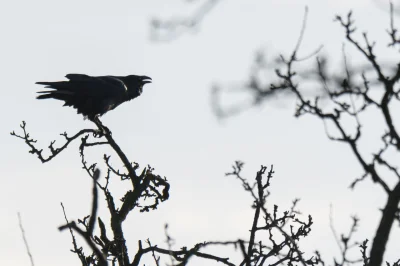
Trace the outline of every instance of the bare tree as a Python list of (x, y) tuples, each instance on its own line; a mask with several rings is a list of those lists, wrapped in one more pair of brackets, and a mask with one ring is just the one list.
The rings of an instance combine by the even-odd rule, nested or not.
[[(338, 73), (332, 73), (328, 68), (329, 58), (317, 56), (315, 68), (311, 70), (305, 70), (304, 63), (317, 54), (317, 52), (303, 58), (299, 57), (299, 52), (305, 28), (305, 21), (299, 39), (292, 53), (288, 56), (280, 55), (274, 64), (277, 80), (268, 84), (263, 84), (259, 77), (270, 73), (271, 65), (267, 66), (263, 64), (262, 55), (257, 54), (253, 69), (248, 82), (241, 87), (253, 96), (253, 105), (259, 104), (275, 95), (286, 94), (296, 98), (297, 104), (295, 111), (295, 116), (300, 117), (307, 114), (314, 116), (322, 121), (329, 139), (335, 141), (346, 144), (355, 156), (364, 171), (362, 175), (351, 183), (350, 188), (355, 188), (358, 183), (370, 178), (378, 189), (387, 195), (387, 201), (382, 211), (382, 216), (375, 234), (368, 257), (366, 252), (367, 240), (360, 246), (365, 249), (362, 254), (364, 265), (379, 266), (384, 262), (384, 254), (394, 221), (400, 222), (399, 216), (400, 188), (400, 172), (392, 154), (400, 152), (400, 136), (396, 128), (394, 106), (400, 99), (400, 89), (396, 85), (400, 78), (400, 64), (396, 63), (391, 65), (379, 63), (374, 50), (375, 42), (370, 41), (367, 33), (363, 32), (361, 43), (355, 36), (356, 29), (352, 11), (345, 16), (336, 16), (336, 20), (344, 30), (347, 42), (358, 50), (365, 59), (365, 65), (357, 68), (352, 67), (343, 48), (343, 64), (342, 71)], [(385, 127), (381, 136), (377, 139), (372, 139), (363, 128), (363, 123), (368, 123), (368, 112), (378, 112)], [(393, 5), (391, 5), (390, 14), (391, 21), (388, 33), (390, 40), (388, 45), (390, 49), (398, 49), (400, 42), (397, 29), (394, 24)], [(381, 148), (370, 154), (361, 153), (360, 141), (363, 137), (371, 141), (381, 143)], [(219, 116), (228, 116), (234, 114), (231, 110), (221, 107), (217, 98), (213, 97), (214, 109)], [(307, 87), (311, 87), (314, 95), (307, 94)], [(225, 88), (214, 88), (215, 95)], [(241, 110), (248, 107), (238, 106), (235, 110)], [(359, 220), (354, 219), (354, 228)], [(335, 134), (330, 130), (333, 126)], [(352, 127), (347, 121), (352, 121)], [(320, 99), (324, 99), (323, 105)], [(392, 265), (398, 265), (398, 261)], [(341, 264), (346, 263), (345, 259)]]
[[(83, 266), (96, 265), (105, 266), (110, 262), (114, 265), (140, 265), (144, 255), (148, 254), (154, 259), (154, 265), (161, 265), (161, 256), (169, 257), (172, 265), (187, 265), (191, 257), (197, 257), (207, 260), (216, 261), (226, 265), (276, 265), (284, 263), (290, 265), (316, 265), (322, 262), (319, 255), (306, 258), (300, 248), (299, 241), (310, 233), (313, 221), (310, 215), (304, 222), (298, 215), (297, 204), (299, 200), (294, 200), (291, 209), (283, 212), (278, 212), (278, 206), (274, 205), (271, 211), (267, 208), (267, 198), (269, 194), (269, 189), (274, 172), (272, 165), (267, 173), (267, 167), (262, 166), (256, 175), (254, 182), (248, 182), (241, 174), (243, 162), (236, 162), (228, 176), (233, 176), (239, 179), (244, 189), (252, 196), (254, 215), (248, 239), (242, 239), (232, 236), (233, 240), (225, 241), (218, 240), (212, 241), (202, 240), (190, 248), (184, 247), (174, 251), (172, 238), (166, 230), (167, 246), (162, 248), (154, 244), (148, 238), (143, 245), (143, 240), (138, 240), (137, 253), (129, 254), (126, 239), (122, 226), (128, 215), (134, 211), (145, 212), (156, 210), (159, 204), (168, 199), (170, 186), (167, 179), (155, 174), (153, 167), (147, 166), (138, 174), (139, 167), (138, 163), (131, 163), (114, 139), (110, 130), (97, 119), (95, 123), (98, 129), (83, 129), (71, 137), (66, 133), (60, 134), (65, 138), (65, 142), (59, 147), (55, 147), (55, 141), (51, 141), (49, 147), (49, 155), (43, 155), (43, 150), (36, 147), (37, 143), (27, 131), (25, 121), (21, 125), (21, 135), (11, 131), (11, 135), (24, 141), (30, 149), (30, 153), (36, 155), (42, 163), (49, 162), (63, 151), (75, 140), (80, 140), (79, 151), (82, 167), (93, 181), (92, 192), (92, 204), (90, 214), (76, 221), (69, 221), (63, 203), (62, 207), (66, 224), (59, 227), (59, 231), (69, 230), (72, 238), (72, 252), (76, 254)], [(88, 164), (85, 157), (85, 150), (94, 146), (110, 146), (122, 162), (127, 171), (115, 168), (112, 164), (110, 155), (104, 154), (105, 175), (100, 179), (100, 171), (96, 163)], [(217, 246), (233, 247), (242, 254), (243, 260), (235, 264), (229, 260), (229, 255), (215, 255), (201, 250)], [(128, 187), (119, 205), (108, 186), (112, 182), (123, 182)], [(106, 219), (97, 214), (99, 204), (98, 197), (99, 191), (104, 194), (106, 205), (110, 216), (109, 223), (105, 223)], [(77, 234), (84, 240), (91, 250), (85, 251), (75, 236)], [(99, 229), (95, 230), (96, 222)]]
[[(347, 43), (354, 47), (365, 59), (364, 64), (358, 67), (352, 66), (347, 57), (345, 47), (342, 48), (343, 60), (342, 72), (330, 72), (329, 57), (319, 55), (320, 47), (313, 53), (304, 57), (300, 57), (299, 52), (306, 24), (307, 14), (304, 19), (300, 37), (292, 53), (287, 56), (281, 55), (268, 62), (264, 51), (256, 51), (251, 72), (247, 81), (234, 87), (226, 86), (213, 86), (211, 99), (213, 110), (217, 117), (222, 118), (230, 117), (249, 108), (280, 97), (294, 97), (298, 103), (295, 110), (295, 116), (299, 117), (309, 113), (322, 121), (329, 139), (346, 144), (357, 159), (364, 171), (362, 175), (351, 183), (350, 187), (354, 189), (358, 183), (368, 178), (387, 195), (387, 201), (382, 210), (382, 216), (373, 240), (369, 256), (366, 251), (368, 240), (361, 243), (356, 242), (349, 246), (349, 240), (358, 224), (358, 219), (353, 217), (353, 225), (348, 236), (339, 239), (333, 230), (341, 251), (341, 262), (335, 260), (335, 264), (341, 265), (361, 261), (347, 259), (347, 252), (349, 248), (360, 245), (362, 252), (362, 260), (364, 265), (380, 265), (384, 262), (383, 257), (394, 221), (400, 222), (400, 173), (393, 155), (400, 151), (400, 136), (396, 128), (394, 107), (400, 99), (400, 90), (396, 85), (400, 79), (400, 64), (378, 61), (374, 50), (375, 42), (370, 41), (366, 32), (363, 33), (361, 43), (355, 36), (356, 29), (352, 12), (348, 12), (347, 16), (336, 16), (336, 20), (344, 30)], [(385, 127), (381, 136), (377, 139), (368, 140), (381, 143), (381, 147), (373, 153), (363, 154), (360, 149), (360, 139), (369, 137), (362, 125), (368, 120), (367, 115), (373, 111), (378, 112)], [(398, 10), (391, 2), (390, 7), (390, 25), (387, 31), (390, 40), (388, 44), (388, 48), (399, 50), (400, 40), (394, 21), (394, 15), (398, 15)], [(224, 95), (242, 92), (251, 95), (252, 99), (251, 103), (222, 104)], [(311, 69), (303, 64), (308, 62), (316, 56), (315, 67)], [(378, 7), (384, 8), (382, 3), (377, 1)], [(353, 127), (348, 125), (349, 118), (353, 123)], [(271, 82), (271, 74), (275, 74), (275, 79)], [(333, 126), (335, 132), (329, 130)], [(399, 265), (399, 261), (392, 264)], [(267, 85), (264, 80), (270, 81)]]
[[(67, 224), (60, 227), (60, 230), (69, 229), (73, 240), (73, 252), (76, 253), (83, 265), (108, 265), (108, 260), (119, 265), (132, 265), (127, 251), (126, 242), (122, 226), (129, 213), (137, 209), (141, 212), (147, 212), (156, 209), (160, 203), (168, 199), (170, 186), (167, 179), (153, 173), (154, 169), (148, 165), (138, 174), (139, 164), (131, 163), (113, 138), (110, 131), (97, 119), (96, 124), (99, 130), (91, 129), (83, 129), (71, 137), (66, 132), (61, 134), (65, 139), (64, 144), (59, 147), (55, 147), (55, 141), (51, 142), (49, 146), (50, 155), (45, 156), (42, 149), (36, 148), (36, 142), (27, 131), (25, 122), (21, 123), (22, 135), (13, 132), (10, 134), (21, 139), (31, 148), (29, 152), (36, 155), (42, 163), (49, 162), (63, 151), (75, 140), (80, 139), (79, 151), (83, 168), (93, 181), (92, 196), (92, 205), (90, 215), (78, 220), (78, 223), (68, 221), (65, 214)], [(104, 161), (106, 168), (106, 174), (104, 178), (104, 182), (100, 182), (100, 172), (96, 163), (88, 164), (85, 158), (85, 149), (92, 146), (107, 145), (113, 149), (125, 167), (126, 171), (122, 171), (113, 167), (110, 160), (111, 156), (104, 154)], [(98, 202), (98, 188), (104, 194), (110, 217), (111, 238), (102, 218), (97, 216)], [(112, 193), (108, 188), (112, 177), (128, 185), (127, 190), (121, 201), (121, 205), (116, 202)], [(86, 255), (75, 239), (74, 232), (80, 235), (92, 250), (91, 255)], [(96, 234), (94, 230), (96, 221), (101, 231)]]

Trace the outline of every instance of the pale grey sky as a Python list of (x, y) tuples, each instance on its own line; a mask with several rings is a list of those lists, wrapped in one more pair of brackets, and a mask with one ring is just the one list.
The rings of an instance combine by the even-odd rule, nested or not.
[[(261, 107), (252, 109), (222, 123), (215, 118), (210, 107), (210, 88), (213, 83), (236, 82), (247, 77), (255, 49), (265, 47), (267, 54), (289, 53), (297, 41), (305, 5), (309, 6), (308, 24), (302, 50), (305, 55), (323, 43), (325, 54), (339, 59), (343, 40), (343, 30), (332, 20), (336, 14), (344, 14), (352, 7), (360, 31), (365, 29), (385, 48), (387, 41), (384, 34), (389, 22), (387, 14), (370, 1), (304, 0), (222, 1), (207, 17), (196, 34), (188, 34), (171, 43), (154, 43), (149, 40), (149, 20), (154, 17), (167, 18), (174, 15), (186, 15), (181, 1), (98, 1), (58, 1), (1, 1), (0, 11), (2, 94), (3, 103), (0, 108), (2, 114), (0, 163), (2, 171), (0, 201), (2, 224), (0, 228), (0, 265), (29, 265), (17, 220), (17, 212), (21, 212), (27, 236), (36, 265), (80, 265), (77, 257), (69, 251), (71, 247), (70, 234), (58, 232), (57, 227), (65, 222), (59, 202), (64, 203), (70, 220), (81, 218), (89, 213), (91, 181), (81, 168), (77, 143), (50, 162), (43, 165), (28, 152), (28, 147), (21, 141), (8, 135), (11, 130), (19, 130), (20, 121), (26, 120), (28, 130), (43, 148), (65, 131), (71, 134), (84, 127), (94, 127), (70, 108), (61, 108), (62, 104), (56, 101), (36, 101), (35, 92), (40, 89), (34, 82), (60, 80), (68, 73), (83, 73), (91, 75), (115, 75), (144, 74), (153, 77), (153, 84), (146, 86), (142, 96), (105, 115), (102, 120), (113, 132), (114, 137), (131, 160), (155, 167), (156, 173), (166, 176), (171, 184), (171, 198), (156, 211), (147, 214), (133, 213), (125, 224), (130, 251), (137, 249), (137, 240), (150, 238), (153, 243), (164, 243), (163, 225), (170, 223), (170, 232), (177, 241), (176, 248), (207, 240), (225, 240), (246, 236), (251, 224), (251, 198), (242, 189), (239, 181), (224, 176), (235, 160), (244, 160), (246, 177), (251, 180), (261, 164), (274, 164), (276, 173), (272, 182), (270, 205), (278, 204), (283, 212), (297, 196), (302, 199), (299, 206), (303, 213), (312, 215), (315, 221), (311, 235), (302, 243), (305, 251), (320, 250), (328, 262), (339, 252), (329, 227), (329, 204), (333, 205), (336, 230), (341, 232), (350, 228), (350, 215), (356, 214), (362, 219), (357, 239), (362, 240), (373, 236), (385, 199), (381, 190), (366, 182), (352, 192), (347, 188), (351, 181), (363, 173), (348, 147), (328, 141), (322, 123), (313, 117), (293, 118), (294, 102), (291, 98), (266, 103)], [(388, 249), (386, 259), (398, 259), (399, 232), (396, 225)], [(100, 154), (89, 153), (86, 159), (93, 162), (102, 158), (103, 150), (96, 149)], [(193, 265), (205, 265), (199, 261)]]

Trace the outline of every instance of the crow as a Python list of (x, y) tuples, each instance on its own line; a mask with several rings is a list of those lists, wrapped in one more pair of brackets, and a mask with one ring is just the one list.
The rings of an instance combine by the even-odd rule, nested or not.
[(40, 95), (36, 99), (55, 99), (65, 101), (64, 106), (71, 106), (76, 109), (78, 114), (82, 114), (87, 118), (92, 121), (123, 103), (131, 100), (141, 95), (144, 85), (151, 82), (151, 78), (147, 76), (130, 75), (128, 76), (91, 76), (83, 74), (69, 74), (65, 76), (69, 81), (47, 82), (36, 82), (36, 84), (44, 85), (51, 90), (43, 91), (39, 91)]

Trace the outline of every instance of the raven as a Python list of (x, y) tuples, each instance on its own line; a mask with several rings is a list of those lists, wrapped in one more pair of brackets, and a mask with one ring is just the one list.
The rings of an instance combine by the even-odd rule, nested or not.
[(65, 101), (64, 106), (71, 106), (77, 109), (77, 113), (82, 114), (90, 120), (93, 121), (98, 117), (115, 108), (122, 103), (133, 99), (141, 95), (143, 87), (146, 83), (151, 83), (151, 78), (147, 76), (130, 75), (128, 76), (92, 76), (81, 74), (69, 74), (65, 76), (69, 81), (47, 82), (36, 82), (36, 84), (44, 85), (51, 90), (45, 91), (39, 91), (40, 95), (36, 99), (55, 99)]

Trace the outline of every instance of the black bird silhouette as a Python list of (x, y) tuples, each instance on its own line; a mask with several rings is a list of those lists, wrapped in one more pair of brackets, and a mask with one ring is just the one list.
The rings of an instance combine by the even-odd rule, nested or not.
[(151, 83), (151, 78), (147, 76), (130, 75), (125, 77), (121, 76), (90, 76), (82, 74), (69, 74), (65, 76), (69, 81), (47, 82), (36, 82), (36, 84), (44, 85), (51, 90), (45, 91), (39, 91), (40, 95), (36, 99), (55, 99), (65, 101), (64, 106), (71, 106), (77, 109), (77, 113), (82, 114), (93, 122), (98, 117), (115, 108), (122, 103), (133, 99), (141, 95), (143, 87), (146, 83)]

